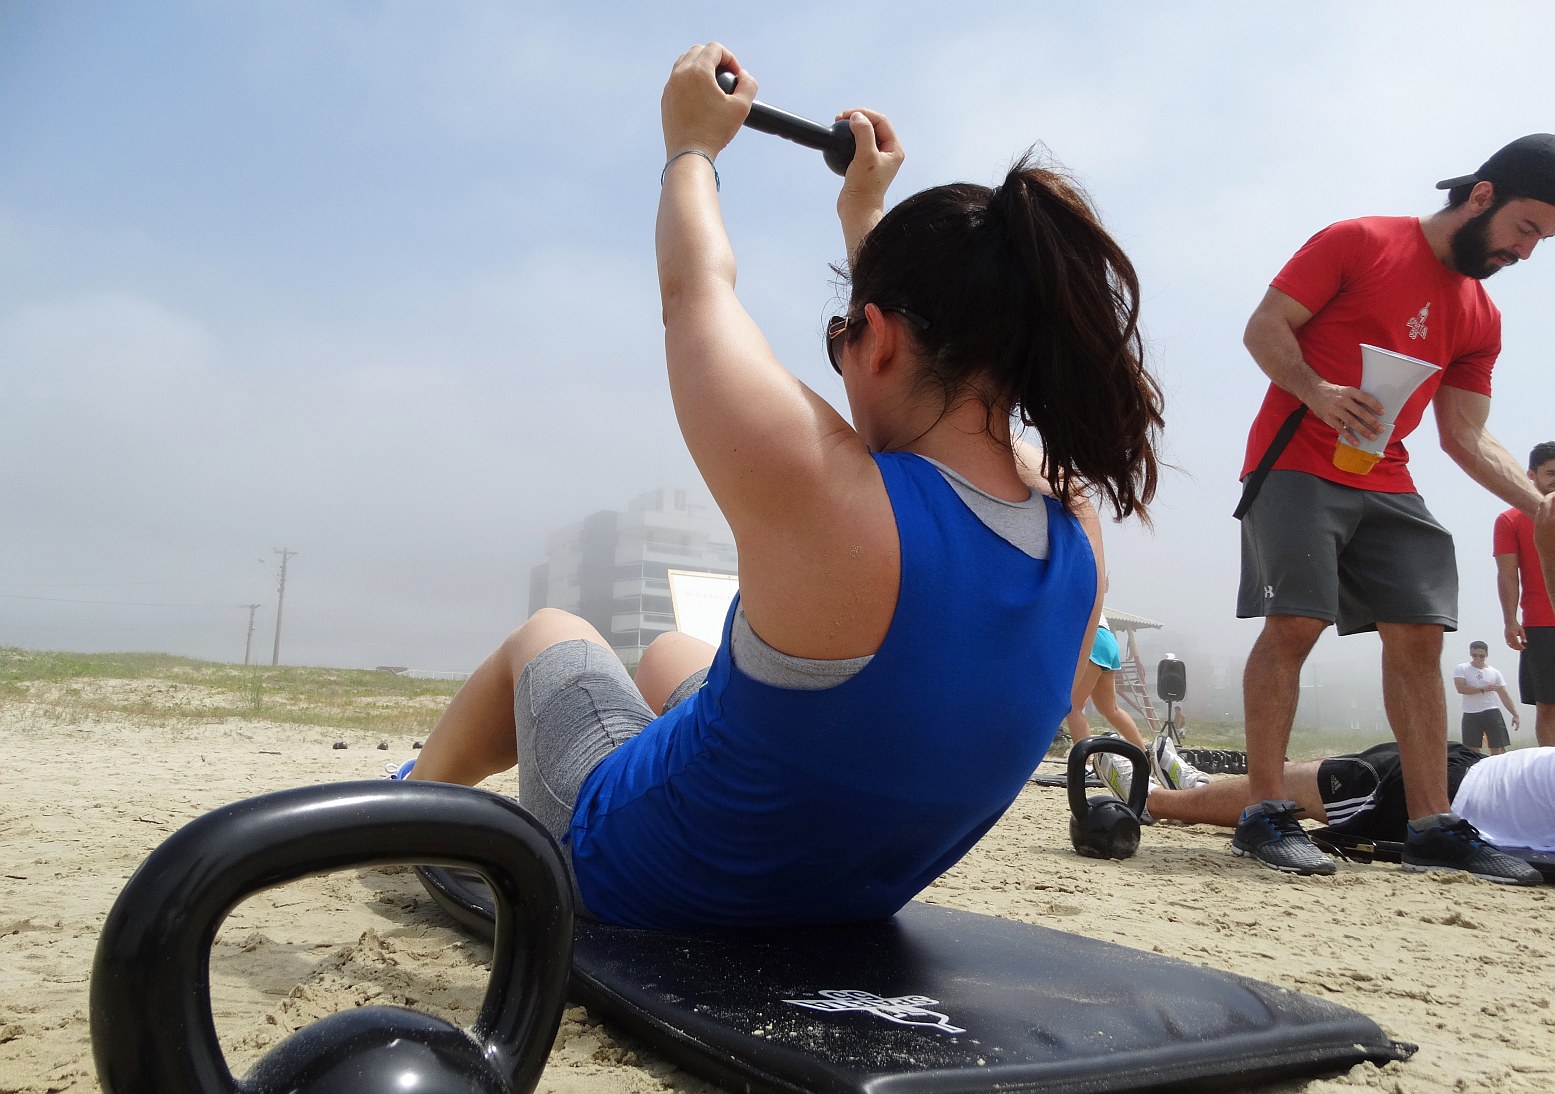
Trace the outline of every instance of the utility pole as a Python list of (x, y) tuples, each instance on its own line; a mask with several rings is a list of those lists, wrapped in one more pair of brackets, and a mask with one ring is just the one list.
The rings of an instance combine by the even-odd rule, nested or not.
[(296, 553), (284, 547), (272, 551), (281, 556), (281, 561), (278, 588), (277, 617), (275, 627), (272, 666), (278, 665), (284, 597), (288, 562), (290, 557), (295, 557)]
[(240, 606), (247, 608), (249, 612), (249, 618), (245, 648), (244, 666), (250, 666), (252, 641), (255, 628), (255, 613), (262, 606), (258, 604), (249, 604)]

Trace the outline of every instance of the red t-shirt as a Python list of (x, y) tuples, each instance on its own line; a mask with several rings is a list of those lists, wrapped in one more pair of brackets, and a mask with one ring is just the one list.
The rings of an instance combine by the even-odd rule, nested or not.
[(1555, 610), (1551, 604), (1534, 540), (1534, 527), (1532, 519), (1518, 509), (1508, 509), (1496, 518), (1493, 531), (1493, 554), (1497, 556), (1513, 554), (1517, 556), (1520, 579), (1521, 622), (1524, 627), (1555, 626)]
[[(1361, 343), (1398, 352), (1443, 367), (1416, 390), (1399, 414), (1382, 459), (1365, 476), (1343, 471), (1332, 464), (1337, 432), (1309, 412), (1273, 467), (1307, 472), (1343, 485), (1380, 492), (1414, 492), (1403, 441), (1414, 429), (1441, 383), (1489, 396), (1491, 372), (1500, 350), (1500, 314), (1478, 281), (1451, 271), (1434, 255), (1415, 217), (1369, 217), (1334, 224), (1316, 234), (1292, 257), (1271, 284), (1314, 314), (1295, 334), (1307, 364), (1328, 382), (1359, 388), (1362, 374)], [(1301, 403), (1272, 383), (1251, 429), (1241, 476), (1256, 467), (1286, 417)]]

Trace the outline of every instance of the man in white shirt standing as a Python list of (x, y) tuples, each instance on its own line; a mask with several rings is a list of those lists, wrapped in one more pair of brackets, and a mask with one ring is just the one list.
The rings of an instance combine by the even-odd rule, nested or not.
[(1506, 688), (1503, 675), (1488, 663), (1488, 646), (1483, 640), (1470, 643), (1470, 661), (1458, 665), (1454, 671), (1454, 686), (1463, 699), (1463, 713), (1461, 727), (1462, 742), (1469, 747), (1481, 752), (1488, 739), (1491, 755), (1505, 753), (1509, 744), (1508, 731), (1498, 705), (1498, 699), (1511, 715), (1513, 731), (1520, 727), (1520, 718)]

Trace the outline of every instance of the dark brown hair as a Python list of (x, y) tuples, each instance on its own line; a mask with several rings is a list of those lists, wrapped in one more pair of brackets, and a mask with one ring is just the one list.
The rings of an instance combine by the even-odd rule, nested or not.
[(859, 315), (866, 303), (908, 309), (929, 321), (926, 329), (913, 333), (922, 357), (921, 382), (940, 391), (947, 409), (964, 398), (978, 398), (990, 413), (1016, 416), (1039, 435), (1044, 453), (1041, 471), (1062, 500), (1077, 488), (1095, 488), (1120, 518), (1134, 513), (1144, 519), (1158, 482), (1156, 449), (1162, 424), (1162, 392), (1144, 364), (1138, 321), (1138, 280), (1130, 260), (1102, 226), (1080, 187), (1055, 169), (1034, 164), (1028, 151), (996, 189), (960, 182), (923, 191), (894, 206), (863, 240), (851, 265), (849, 316)]

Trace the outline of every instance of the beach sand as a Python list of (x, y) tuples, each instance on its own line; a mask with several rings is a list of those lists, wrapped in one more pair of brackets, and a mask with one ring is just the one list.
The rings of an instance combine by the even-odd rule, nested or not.
[[(922, 895), (927, 901), (1025, 920), (1256, 977), (1354, 1008), (1375, 1019), (1391, 1037), (1421, 1046), (1410, 1062), (1352, 1068), (1348, 1075), (1260, 1089), (1318, 1092), (1361, 1087), (1395, 1092), (1555, 1090), (1555, 983), (1545, 959), (1555, 950), (1555, 888), (1513, 889), (1456, 877), (1405, 875), (1397, 866), (1345, 864), (1334, 879), (1294, 879), (1233, 859), (1221, 829), (1159, 825), (1146, 829), (1140, 853), (1124, 863), (1082, 860), (1068, 847), (1065, 794), (1033, 785), (967, 859)], [(126, 879), (150, 851), (183, 823), (226, 803), (289, 786), (381, 776), (385, 762), (411, 756), (410, 737), (376, 748), (382, 734), (203, 715), (199, 690), (173, 696), (188, 713), (177, 718), (100, 714), (25, 688), (0, 704), (0, 1012), (0, 1094), (97, 1091), (87, 1018), (89, 979), (98, 929)], [(216, 1022), (230, 1066), (239, 1075), (285, 1034), (331, 1012), (367, 1003), (408, 1003), (466, 1025), (472, 1020), (486, 981), (488, 951), (451, 928), (407, 869), (347, 871), (270, 890), (243, 903), (226, 921), (213, 948), (212, 987)], [(592, 1019), (582, 1007), (569, 1007), (538, 1090), (565, 1094), (716, 1090)], [(175, 685), (141, 681), (95, 685), (155, 689), (164, 708)]]

